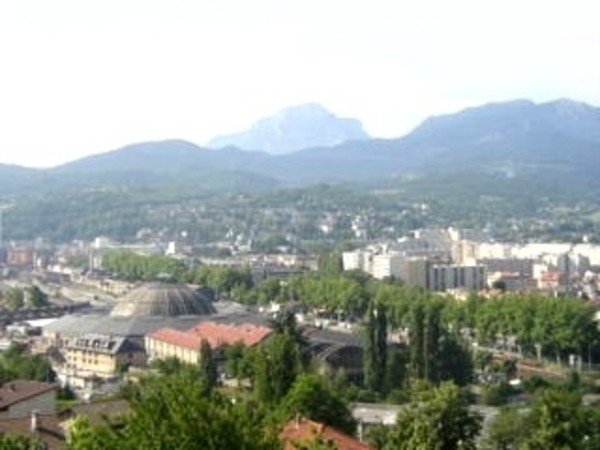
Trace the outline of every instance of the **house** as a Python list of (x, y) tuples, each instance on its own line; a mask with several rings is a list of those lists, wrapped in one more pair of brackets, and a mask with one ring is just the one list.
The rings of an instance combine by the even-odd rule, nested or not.
[(27, 417), (0, 419), (0, 435), (5, 434), (36, 439), (43, 443), (43, 448), (47, 450), (53, 450), (64, 449), (66, 444), (64, 431), (61, 425), (62, 418), (56, 414), (39, 414), (34, 411)]
[(304, 417), (298, 417), (286, 423), (278, 437), (284, 445), (284, 450), (298, 450), (304, 448), (308, 445), (315, 443), (321, 443), (329, 446), (333, 449), (342, 450), (371, 450), (372, 448), (353, 437), (346, 434), (336, 429), (321, 423), (315, 422)]
[(55, 412), (56, 396), (57, 385), (53, 383), (49, 383), (24, 380), (15, 380), (1, 385), (0, 390), (0, 420), (5, 419), (14, 419), (28, 417), (35, 411), (39, 414), (50, 414)]
[(47, 414), (41, 414), (34, 410), (29, 416), (11, 419), (0, 419), (0, 434), (17, 435), (40, 440), (44, 445), (46, 450), (64, 449), (67, 444), (67, 438), (71, 427), (77, 417), (82, 416), (86, 418), (92, 426), (107, 423), (107, 418), (113, 427), (117, 428), (122, 425), (122, 418), (130, 413), (130, 405), (124, 400), (118, 399), (73, 406), (57, 413)]

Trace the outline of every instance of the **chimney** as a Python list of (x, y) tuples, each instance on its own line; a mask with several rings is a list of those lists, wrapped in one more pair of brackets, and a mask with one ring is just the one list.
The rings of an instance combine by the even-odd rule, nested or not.
[(364, 420), (360, 419), (358, 425), (358, 438), (360, 442), (364, 442), (364, 428), (363, 421)]
[(30, 431), (33, 433), (37, 432), (38, 428), (38, 416), (39, 410), (35, 409), (31, 411), (31, 420)]

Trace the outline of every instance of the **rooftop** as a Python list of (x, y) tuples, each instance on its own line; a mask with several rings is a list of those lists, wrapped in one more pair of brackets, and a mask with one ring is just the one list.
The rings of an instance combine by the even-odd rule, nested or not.
[(149, 334), (147, 338), (171, 344), (176, 346), (193, 350), (199, 350), (202, 341), (201, 337), (187, 331), (182, 331), (170, 328), (162, 328)]
[(371, 450), (371, 447), (348, 435), (336, 429), (317, 422), (312, 421), (304, 417), (301, 417), (290, 421), (285, 425), (279, 436), (284, 443), (284, 450), (297, 450), (301, 448), (306, 448), (302, 445), (318, 440), (322, 441), (331, 445), (331, 448), (341, 450)]
[(72, 349), (90, 350), (95, 352), (114, 355), (123, 352), (139, 350), (125, 337), (100, 334), (85, 334), (73, 339), (71, 339), (67, 345), (67, 348)]
[(272, 331), (269, 327), (243, 323), (238, 325), (222, 324), (210, 321), (200, 323), (188, 331), (204, 339), (208, 340), (212, 347), (215, 348), (225, 344), (232, 344), (236, 342), (242, 342), (247, 346), (252, 346), (258, 343), (267, 337)]
[(36, 420), (37, 424), (35, 430), (32, 432), (32, 421), (31, 417), (8, 419), (4, 419), (0, 420), (0, 434), (8, 434), (40, 439), (45, 444), (45, 448), (49, 450), (60, 449), (64, 448), (65, 444), (65, 437), (63, 429), (60, 425), (62, 419), (53, 413), (52, 415), (38, 415)]
[(235, 325), (218, 323), (210, 321), (205, 321), (186, 331), (181, 331), (170, 328), (163, 328), (154, 332), (149, 334), (148, 337), (182, 347), (192, 349), (199, 349), (202, 340), (207, 340), (212, 348), (217, 348), (223, 345), (241, 342), (248, 346), (254, 345), (266, 338), (272, 331), (270, 328), (263, 326), (246, 323)]
[(216, 310), (211, 299), (202, 291), (183, 284), (155, 283), (148, 283), (133, 290), (120, 300), (111, 312), (112, 316), (126, 317), (139, 316), (159, 316), (168, 317), (192, 315), (206, 315), (215, 314)]
[(14, 381), (4, 383), (0, 388), (0, 411), (5, 410), (13, 405), (53, 390), (58, 388), (57, 384), (25, 380), (16, 380)]

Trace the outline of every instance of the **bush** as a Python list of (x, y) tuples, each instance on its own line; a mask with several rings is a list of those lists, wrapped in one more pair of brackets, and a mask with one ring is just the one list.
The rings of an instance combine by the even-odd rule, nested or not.
[(503, 382), (493, 385), (487, 386), (482, 390), (480, 398), (480, 402), (485, 405), (490, 406), (500, 406), (506, 404), (511, 395), (513, 395), (516, 393), (514, 388), (507, 383)]

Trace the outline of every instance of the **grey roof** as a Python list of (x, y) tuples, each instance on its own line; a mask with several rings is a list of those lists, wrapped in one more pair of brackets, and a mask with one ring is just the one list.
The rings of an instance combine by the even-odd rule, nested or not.
[(70, 336), (80, 336), (91, 333), (96, 334), (135, 337), (140, 337), (164, 327), (174, 328), (180, 330), (188, 330), (203, 321), (209, 320), (221, 323), (250, 323), (260, 325), (267, 323), (268, 318), (256, 314), (247, 310), (244, 306), (230, 302), (219, 302), (214, 303), (216, 314), (208, 315), (162, 316), (139, 316), (127, 317), (96, 313), (90, 314), (78, 314), (66, 315), (47, 325), (43, 328), (44, 332), (57, 333)]
[(103, 353), (113, 355), (121, 353), (136, 351), (140, 351), (142, 349), (134, 343), (130, 342), (126, 337), (91, 333), (78, 336), (69, 343), (67, 344), (67, 348), (73, 349), (92, 350), (98, 353)]
[(119, 336), (141, 337), (148, 333), (164, 327), (168, 327), (183, 330), (191, 328), (201, 320), (205, 320), (208, 316), (189, 316), (169, 317), (153, 316), (131, 317), (117, 317), (106, 315), (98, 315), (90, 314), (88, 315), (67, 315), (44, 327), (44, 332), (49, 331), (71, 336), (78, 335), (84, 335), (89, 333), (104, 334)]
[(129, 293), (113, 308), (111, 315), (121, 317), (144, 316), (163, 316), (168, 317), (194, 315), (207, 315), (217, 313), (211, 299), (207, 297), (200, 291), (183, 284), (152, 283), (140, 286)]
[(311, 343), (323, 343), (335, 345), (344, 345), (363, 346), (363, 338), (361, 334), (338, 331), (311, 327), (308, 327), (303, 331), (303, 335), (307, 337)]

